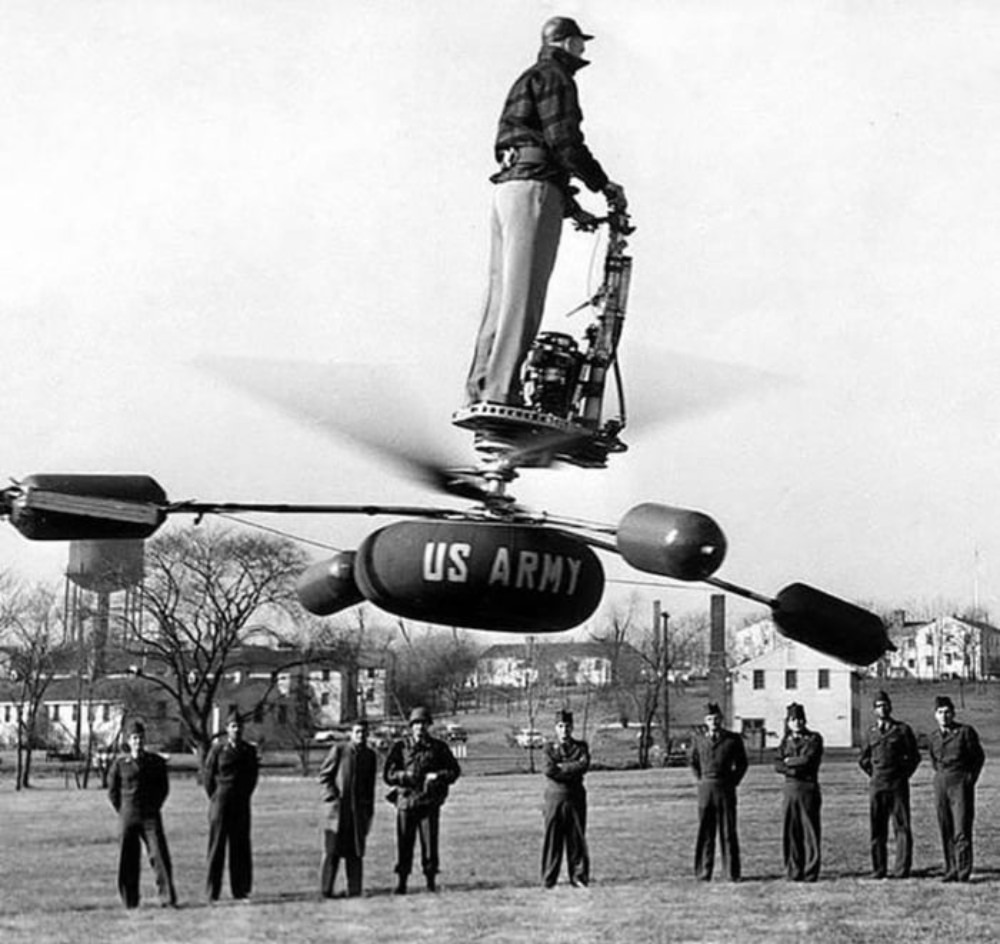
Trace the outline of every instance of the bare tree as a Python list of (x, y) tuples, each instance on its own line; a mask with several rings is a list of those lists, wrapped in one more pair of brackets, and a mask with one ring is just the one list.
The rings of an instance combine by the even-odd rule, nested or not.
[[(602, 628), (592, 635), (592, 639), (604, 647), (613, 665), (611, 689), (615, 694), (623, 720), (631, 714), (638, 720), (640, 727), (638, 743), (638, 765), (643, 768), (649, 767), (654, 742), (653, 730), (658, 714), (666, 710), (664, 699), (667, 684), (676, 667), (696, 667), (704, 663), (707, 634), (707, 617), (702, 614), (689, 614), (665, 623), (666, 629), (638, 615), (643, 601), (634, 594), (625, 601), (613, 605), (606, 611)], [(669, 726), (669, 718), (664, 718), (663, 732), (666, 739)]]
[(130, 644), (144, 660), (138, 672), (169, 696), (178, 714), (182, 729), (203, 759), (211, 743), (213, 710), (223, 681), (223, 673), (232, 654), (262, 629), (262, 620), (283, 615), (294, 603), (293, 581), (307, 563), (304, 553), (290, 540), (269, 535), (210, 526), (196, 526), (163, 533), (148, 543), (146, 551), (146, 576), (141, 597), (140, 618), (129, 627)]
[(33, 751), (43, 743), (47, 719), (43, 707), (44, 696), (58, 669), (65, 661), (64, 647), (57, 640), (63, 639), (63, 615), (57, 604), (56, 594), (49, 588), (40, 585), (27, 589), (7, 581), (0, 598), (0, 625), (3, 629), (9, 674), (14, 683), (14, 698), (17, 723), (16, 767), (15, 784), (17, 791), (30, 786)]
[(395, 656), (396, 667), (393, 673), (393, 689), (399, 707), (425, 704), (456, 714), (468, 689), (468, 681), (474, 672), (480, 649), (467, 633), (454, 628), (450, 631), (426, 628), (422, 633), (416, 633), (400, 619), (400, 631), (405, 648)]

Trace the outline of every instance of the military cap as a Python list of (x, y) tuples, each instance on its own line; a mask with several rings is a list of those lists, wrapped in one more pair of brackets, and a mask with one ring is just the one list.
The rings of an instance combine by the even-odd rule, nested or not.
[(884, 704), (891, 708), (892, 703), (890, 697), (884, 690), (879, 690), (875, 696), (873, 704), (875, 705)]
[(949, 696), (935, 696), (935, 710), (946, 708), (954, 711), (954, 705)]
[(592, 40), (594, 36), (584, 33), (573, 18), (556, 16), (547, 20), (542, 26), (542, 44), (556, 43), (569, 38), (576, 37), (586, 41)]
[(127, 732), (129, 736), (134, 735), (144, 735), (146, 730), (142, 721), (137, 719), (132, 721), (131, 721), (128, 727)]
[(803, 704), (793, 702), (788, 705), (786, 715), (789, 720), (797, 719), (806, 722), (806, 715)]
[(424, 722), (428, 724), (432, 724), (432, 717), (430, 712), (425, 706), (419, 706), (412, 709), (409, 718), (409, 724), (413, 724), (419, 722)]
[(572, 725), (573, 723), (573, 714), (570, 710), (563, 710), (557, 711), (555, 721), (558, 725), (560, 723)]
[(714, 702), (709, 702), (706, 707), (705, 715), (722, 715), (722, 711), (718, 703)]

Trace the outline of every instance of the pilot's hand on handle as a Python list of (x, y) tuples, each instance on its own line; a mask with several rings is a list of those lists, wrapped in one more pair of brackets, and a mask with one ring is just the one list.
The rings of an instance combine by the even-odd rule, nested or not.
[(623, 212), (627, 209), (628, 203), (624, 189), (620, 184), (609, 180), (602, 192), (606, 199), (610, 210)]
[(577, 206), (572, 213), (571, 217), (577, 230), (585, 232), (593, 232), (597, 227), (599, 223), (598, 218), (581, 207)]

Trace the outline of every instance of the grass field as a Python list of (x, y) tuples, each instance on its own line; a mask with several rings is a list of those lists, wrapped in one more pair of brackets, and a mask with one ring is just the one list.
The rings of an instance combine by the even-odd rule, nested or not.
[(593, 885), (580, 891), (561, 885), (549, 893), (538, 887), (542, 777), (525, 774), (464, 777), (456, 787), (442, 818), (442, 893), (430, 896), (414, 881), (414, 893), (402, 899), (390, 895), (394, 857), (392, 808), (379, 799), (366, 865), (366, 895), (363, 899), (321, 901), (316, 892), (319, 811), (315, 784), (302, 778), (268, 776), (262, 782), (255, 801), (255, 891), (251, 904), (205, 905), (202, 894), (206, 802), (193, 778), (176, 777), (164, 814), (181, 905), (176, 911), (158, 909), (148, 863), (143, 866), (143, 907), (127, 913), (117, 901), (115, 818), (101, 790), (64, 789), (61, 779), (41, 780), (38, 788), (16, 795), (8, 778), (0, 786), (0, 942), (236, 942), (259, 941), (444, 942), (537, 940), (547, 942), (812, 941), (963, 941), (996, 939), (992, 925), (1000, 868), (1000, 773), (988, 764), (980, 787), (976, 838), (977, 868), (971, 885), (943, 885), (929, 769), (925, 763), (914, 778), (915, 876), (907, 881), (868, 881), (866, 780), (849, 760), (824, 766), (824, 873), (818, 885), (789, 884), (782, 879), (780, 857), (780, 778), (766, 766), (753, 766), (741, 790), (740, 822), (745, 880), (736, 886), (719, 880), (707, 885), (691, 878), (696, 793), (688, 770), (596, 771), (588, 777)]

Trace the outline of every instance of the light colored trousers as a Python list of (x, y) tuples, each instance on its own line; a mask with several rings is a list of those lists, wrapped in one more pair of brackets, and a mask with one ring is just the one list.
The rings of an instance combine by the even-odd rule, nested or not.
[(559, 188), (550, 182), (531, 180), (514, 180), (495, 185), (490, 222), (489, 278), (483, 313), (467, 383), (468, 402), (516, 403), (519, 399), (521, 367), (541, 324), (548, 284), (556, 259), (562, 228), (564, 198)]

